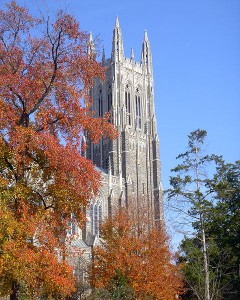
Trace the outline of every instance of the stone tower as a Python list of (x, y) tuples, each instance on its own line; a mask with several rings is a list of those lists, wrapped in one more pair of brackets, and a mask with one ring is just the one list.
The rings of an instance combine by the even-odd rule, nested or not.
[[(109, 111), (111, 115), (111, 121), (115, 126), (119, 133), (119, 137), (113, 141), (104, 138), (100, 143), (96, 145), (89, 143), (87, 150), (87, 157), (93, 161), (103, 174), (103, 185), (101, 211), (105, 209), (105, 215), (110, 214), (114, 205), (126, 206), (127, 208), (133, 201), (137, 208), (144, 202), (150, 217), (158, 225), (163, 219), (161, 176), (161, 168), (159, 156), (159, 141), (157, 130), (154, 102), (153, 73), (151, 47), (145, 30), (142, 46), (141, 62), (134, 61), (134, 53), (132, 48), (130, 59), (124, 56), (124, 51), (122, 34), (118, 18), (116, 18), (115, 26), (113, 31), (112, 48), (111, 58), (106, 60), (104, 50), (102, 57), (102, 64), (106, 69), (106, 79), (104, 83), (96, 80), (94, 88), (90, 91), (93, 102), (93, 110), (97, 117), (102, 116)], [(91, 33), (88, 48), (89, 55), (94, 55), (94, 45)], [(94, 219), (94, 213), (90, 210), (90, 218)]]

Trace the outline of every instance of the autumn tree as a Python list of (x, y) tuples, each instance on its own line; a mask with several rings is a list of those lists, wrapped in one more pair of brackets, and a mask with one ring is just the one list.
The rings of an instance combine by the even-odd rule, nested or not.
[[(105, 221), (101, 229), (102, 239), (101, 245), (95, 248), (93, 254), (94, 256), (91, 275), (93, 286), (98, 289), (105, 289), (112, 295), (111, 299), (134, 299), (150, 299), (174, 299), (181, 289), (181, 282), (178, 268), (172, 262), (172, 257), (168, 247), (167, 237), (163, 229), (160, 230), (149, 226), (148, 222), (141, 213), (141, 219), (135, 217), (128, 211), (124, 209), (119, 209), (112, 218)], [(122, 296), (117, 298), (116, 292), (121, 292)], [(123, 293), (128, 293), (128, 296), (125, 298)]]
[(23, 201), (19, 206), (18, 211), (18, 218), (16, 218), (16, 213), (10, 210), (7, 206), (2, 203), (0, 209), (0, 247), (1, 251), (0, 260), (0, 290), (3, 295), (8, 293), (12, 290), (12, 298), (17, 296), (18, 293), (27, 294), (32, 299), (36, 299), (38, 295), (50, 295), (61, 299), (63, 295), (67, 294), (75, 288), (74, 284), (75, 280), (73, 274), (72, 269), (65, 260), (60, 262), (55, 252), (55, 247), (59, 247), (58, 242), (53, 233), (48, 227), (54, 225), (43, 219), (43, 214), (39, 212), (32, 217), (32, 213)]
[[(0, 214), (4, 216), (0, 228), (0, 276), (5, 279), (0, 286), (2, 295), (10, 293), (10, 300), (18, 299), (20, 286), (26, 286), (33, 292), (38, 289), (39, 282), (46, 283), (48, 271), (53, 286), (48, 290), (65, 295), (73, 290), (70, 282), (72, 278), (64, 261), (65, 255), (65, 236), (68, 220), (73, 214), (79, 224), (84, 220), (83, 207), (87, 205), (89, 200), (98, 190), (100, 177), (91, 162), (81, 155), (81, 149), (85, 146), (82, 140), (85, 131), (93, 142), (98, 142), (101, 137), (108, 136), (112, 138), (116, 136), (116, 132), (108, 121), (108, 114), (102, 118), (94, 118), (88, 93), (95, 77), (104, 78), (104, 70), (87, 51), (88, 35), (80, 31), (78, 22), (71, 16), (61, 11), (57, 14), (56, 19), (52, 21), (48, 18), (38, 18), (31, 16), (26, 8), (18, 6), (14, 0), (6, 5), (4, 10), (0, 10), (0, 186), (1, 192)], [(37, 283), (33, 286), (35, 275), (41, 271), (44, 276), (38, 278)], [(62, 290), (61, 283), (64, 279), (66, 290)], [(32, 219), (31, 225), (25, 221)], [(55, 254), (58, 248), (58, 260)], [(20, 253), (25, 253), (20, 258)]]

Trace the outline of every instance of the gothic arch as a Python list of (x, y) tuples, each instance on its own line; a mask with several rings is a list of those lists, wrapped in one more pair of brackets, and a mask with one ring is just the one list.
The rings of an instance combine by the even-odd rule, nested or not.
[(98, 108), (98, 116), (101, 117), (103, 116), (103, 94), (102, 87), (103, 86), (99, 85), (97, 90), (97, 94)]
[(131, 126), (132, 122), (131, 113), (132, 112), (131, 107), (132, 98), (131, 100), (132, 93), (131, 90), (131, 86), (128, 82), (125, 86), (125, 101), (126, 117), (126, 122), (127, 120), (126, 124)]
[(89, 208), (89, 218), (91, 234), (96, 236), (99, 237), (100, 237), (100, 226), (103, 220), (103, 200), (99, 197), (97, 197), (97, 198), (91, 201)]
[(138, 85), (135, 91), (135, 106), (136, 120), (135, 125), (136, 123), (136, 128), (141, 129), (142, 127), (142, 109), (143, 111), (142, 102), (142, 90), (140, 85)]
[(107, 102), (107, 111), (110, 112), (112, 111), (112, 103), (113, 99), (112, 90), (112, 86), (110, 82), (109, 81), (106, 85)]

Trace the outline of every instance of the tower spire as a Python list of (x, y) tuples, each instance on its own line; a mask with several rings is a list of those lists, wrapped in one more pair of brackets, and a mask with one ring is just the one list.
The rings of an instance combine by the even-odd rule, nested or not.
[(116, 18), (115, 25), (113, 32), (112, 49), (112, 61), (116, 62), (122, 60), (124, 56), (123, 42), (121, 29), (119, 24), (119, 20), (117, 16)]
[(144, 30), (144, 41), (148, 42), (148, 39), (147, 30)]
[(105, 49), (103, 46), (102, 57), (102, 64), (104, 67), (106, 59), (105, 54)]
[(146, 29), (144, 32), (144, 38), (142, 46), (142, 62), (144, 66), (145, 64), (146, 70), (147, 68), (148, 73), (151, 73), (152, 69), (152, 57), (151, 52), (150, 45)]
[(87, 48), (87, 52), (90, 58), (95, 59), (96, 55), (94, 41), (93, 42), (92, 32), (90, 32), (89, 35), (89, 39)]
[(134, 50), (132, 46), (131, 51), (131, 60), (134, 60)]
[(115, 24), (115, 28), (118, 27), (116, 28), (120, 28), (118, 16), (116, 16)]

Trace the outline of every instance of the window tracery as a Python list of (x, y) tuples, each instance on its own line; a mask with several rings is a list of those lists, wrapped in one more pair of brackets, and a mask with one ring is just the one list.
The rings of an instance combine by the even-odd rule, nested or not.
[(136, 90), (135, 99), (136, 115), (136, 128), (137, 128), (141, 129), (142, 125), (141, 118), (141, 101), (140, 92), (138, 88)]
[(110, 112), (112, 108), (112, 88), (110, 84), (108, 87), (107, 99), (108, 105), (108, 111)]
[(99, 237), (100, 237), (100, 226), (102, 222), (102, 206), (101, 204), (97, 202), (98, 203), (92, 204), (90, 206), (90, 212), (89, 216), (90, 216), (91, 233), (96, 236)]
[(103, 115), (103, 101), (102, 94), (102, 90), (100, 87), (98, 94), (98, 107), (99, 117), (102, 117)]
[(130, 125), (131, 125), (131, 101), (130, 88), (128, 84), (126, 85), (125, 94), (125, 104), (126, 110), (127, 124)]

